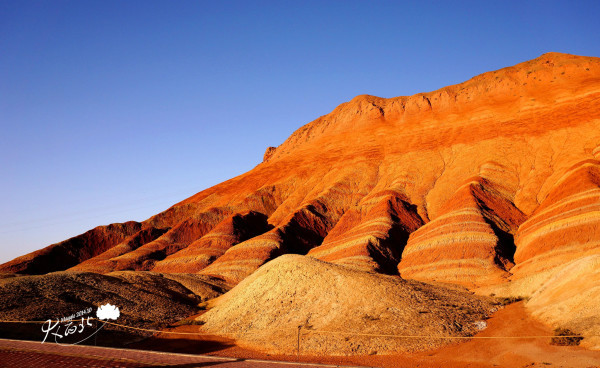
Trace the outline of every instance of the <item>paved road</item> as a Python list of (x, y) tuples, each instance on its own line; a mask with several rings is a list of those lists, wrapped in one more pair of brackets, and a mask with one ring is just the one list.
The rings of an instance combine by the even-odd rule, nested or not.
[(305, 368), (338, 367), (342, 366), (269, 361), (249, 359), (224, 358), (199, 355), (177, 354), (137, 350), (75, 345), (60, 345), (53, 343), (45, 343), (4, 339), (0, 339), (0, 367), (21, 368), (44, 368), (89, 367), (110, 368), (119, 367), (126, 368), (159, 367), (182, 368), (207, 367), (228, 368), (285, 368), (292, 367)]

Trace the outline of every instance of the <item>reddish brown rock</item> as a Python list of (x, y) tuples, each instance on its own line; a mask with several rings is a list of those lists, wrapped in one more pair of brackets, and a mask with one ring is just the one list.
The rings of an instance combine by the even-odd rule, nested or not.
[[(267, 151), (263, 162), (249, 172), (202, 191), (143, 222), (141, 226), (104, 246), (89, 244), (89, 257), (98, 255), (142, 229), (171, 229), (165, 234), (140, 246), (125, 245), (132, 250), (102, 262), (103, 273), (118, 269), (150, 270), (154, 267), (174, 270), (168, 263), (177, 258), (177, 254), (216, 229), (218, 224), (237, 213), (257, 212), (265, 216), (272, 229), (235, 244), (224, 236), (222, 246), (226, 251), (200, 272), (236, 283), (268, 260), (284, 253), (307, 254), (356, 268), (392, 273), (401, 255), (400, 270), (403, 276), (461, 282), (466, 271), (470, 283), (478, 286), (501, 281), (509, 270), (517, 276), (529, 260), (549, 252), (534, 239), (543, 239), (543, 232), (525, 231), (546, 215), (532, 218), (522, 226), (523, 234), (517, 236), (516, 266), (512, 268), (511, 239), (521, 221), (544, 210), (542, 203), (559, 203), (562, 199), (552, 199), (566, 181), (561, 179), (572, 166), (600, 155), (600, 58), (549, 53), (527, 62), (477, 76), (463, 83), (408, 97), (383, 98), (362, 95), (340, 105), (331, 112), (300, 128), (276, 148)], [(589, 248), (594, 239), (586, 243), (579, 231), (554, 231)], [(21, 271), (42, 273), (49, 270), (32, 261), (38, 254), (27, 255), (32, 266)], [(87, 259), (75, 257), (62, 265), (58, 259), (52, 269), (65, 269)], [(186, 267), (201, 269), (207, 263), (194, 264), (192, 260)], [(437, 268), (436, 261), (454, 266)], [(13, 263), (0, 268), (10, 272)]]
[(338, 223), (328, 234), (320, 246), (312, 249), (307, 255), (326, 261), (350, 266), (357, 269), (387, 273), (397, 273), (396, 268), (409, 235), (423, 224), (422, 220), (416, 212), (416, 206), (409, 204), (398, 192), (388, 191), (369, 196), (364, 198), (359, 205), (346, 211)]
[(104, 252), (81, 263), (71, 268), (72, 271), (83, 271), (103, 273), (115, 269), (115, 262), (111, 261), (111, 259), (120, 256), (138, 248), (147, 243), (156, 239), (170, 229), (162, 229), (148, 228), (141, 230), (127, 238), (125, 240)]
[(150, 270), (154, 267), (155, 263), (180, 250), (187, 247), (193, 242), (208, 233), (221, 219), (225, 215), (220, 210), (210, 210), (204, 213), (185, 220), (179, 223), (164, 234), (156, 239), (141, 246), (134, 250), (110, 259), (111, 266), (111, 271), (118, 270)]
[(187, 273), (194, 273), (199, 272), (225, 253), (230, 248), (239, 243), (263, 233), (269, 230), (271, 226), (267, 222), (267, 217), (263, 214), (252, 211), (244, 214), (237, 214), (225, 219), (208, 233), (181, 250), (172, 254), (161, 261), (158, 261), (153, 268), (153, 271), (162, 272)]
[(502, 282), (508, 275), (508, 271), (514, 265), (513, 260), (514, 247), (513, 237), (518, 227), (526, 217), (487, 180), (480, 177), (475, 177), (459, 188), (442, 208), (439, 215), (432, 221), (411, 234), (398, 267), (402, 276), (414, 279), (439, 281), (470, 286), (478, 286)]
[(109, 249), (123, 240), (127, 237), (139, 231), (142, 224), (135, 222), (128, 222), (120, 224), (113, 224), (106, 226), (99, 226), (82, 234), (59, 243), (48, 246), (42, 249), (17, 258), (0, 266), (0, 272), (7, 272), (29, 274), (42, 274), (50, 272), (62, 270), (74, 266), (91, 258)]
[(518, 264), (513, 271), (515, 278), (522, 277), (563, 265), (569, 262), (587, 255), (600, 253), (600, 161), (592, 159), (580, 162), (569, 169), (555, 182), (551, 191), (536, 210), (519, 229), (516, 239), (516, 247), (515, 260)]
[(268, 147), (265, 152), (264, 156), (263, 157), (263, 162), (265, 162), (269, 160), (270, 158), (274, 153), (276, 149), (276, 147)]
[(229, 249), (212, 264), (200, 272), (201, 274), (219, 277), (232, 284), (236, 284), (252, 273), (266, 262), (285, 253), (305, 254), (316, 244), (321, 243), (332, 223), (322, 214), (328, 210), (323, 204), (315, 203), (302, 208), (290, 216), (283, 225), (277, 227), (267, 232), (247, 240)]

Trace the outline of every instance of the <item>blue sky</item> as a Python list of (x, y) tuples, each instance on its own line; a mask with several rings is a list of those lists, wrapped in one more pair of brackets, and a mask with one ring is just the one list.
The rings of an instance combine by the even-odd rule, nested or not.
[(298, 127), (334, 109), (337, 105), (361, 93), (389, 97), (428, 91), (464, 81), (475, 75), (525, 61), (550, 51), (600, 57), (599, 1), (432, 1), (428, 2), (370, 1), (14, 1), (0, 1), (0, 169), (0, 263), (100, 225), (129, 220), (142, 220), (199, 191), (253, 168), (260, 161), (266, 147), (279, 145)]

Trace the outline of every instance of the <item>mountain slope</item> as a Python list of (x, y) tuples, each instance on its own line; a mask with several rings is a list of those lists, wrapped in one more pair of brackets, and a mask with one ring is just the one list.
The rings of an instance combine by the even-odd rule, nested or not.
[[(544, 208), (561, 201), (558, 194), (569, 182), (563, 178), (573, 166), (594, 158), (600, 146), (600, 59), (549, 52), (528, 62), (480, 75), (463, 83), (408, 97), (383, 98), (361, 95), (297, 130), (281, 146), (267, 149), (264, 161), (251, 171), (196, 194), (115, 237), (101, 232), (91, 241), (68, 247), (68, 257), (53, 257), (50, 268), (44, 252), (25, 255), (1, 266), (3, 272), (40, 273), (71, 268), (106, 273), (117, 270), (159, 270), (163, 272), (198, 272), (236, 284), (271, 259), (286, 253), (308, 254), (321, 259), (361, 269), (396, 274), (399, 265), (402, 276), (456, 283), (464, 272), (470, 275), (466, 284), (480, 286), (502, 282), (515, 270), (523, 270), (527, 261), (538, 255), (534, 243), (541, 233), (529, 234)], [(241, 235), (224, 223), (237, 216), (245, 216), (252, 211), (265, 218)], [(595, 239), (578, 238), (577, 244), (586, 249), (596, 247)], [(200, 248), (212, 249), (199, 263), (189, 262), (205, 251)], [(598, 187), (592, 179), (580, 194)], [(126, 240), (140, 230), (150, 235)], [(434, 249), (443, 243), (458, 245)], [(214, 235), (223, 237), (213, 244)]]

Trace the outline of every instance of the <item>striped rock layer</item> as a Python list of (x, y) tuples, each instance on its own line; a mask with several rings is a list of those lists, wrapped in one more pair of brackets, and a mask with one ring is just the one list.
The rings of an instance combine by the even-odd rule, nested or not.
[(440, 213), (435, 219), (411, 234), (402, 256), (402, 260), (398, 267), (402, 277), (449, 282), (470, 286), (478, 286), (502, 282), (509, 276), (508, 271), (514, 265), (513, 260), (514, 249), (513, 236), (525, 216), (488, 181), (480, 177), (476, 177), (459, 188), (445, 204)]
[(230, 248), (246, 240), (254, 237), (267, 231), (270, 227), (267, 221), (267, 217), (263, 214), (252, 211), (244, 214), (236, 214), (223, 220), (209, 232), (205, 235), (194, 241), (188, 246), (179, 251), (172, 254), (155, 264), (153, 271), (159, 272), (163, 271), (170, 272), (175, 266), (180, 273), (195, 273), (202, 270), (224, 254)]
[(238, 283), (268, 261), (282, 254), (293, 253), (305, 254), (315, 244), (321, 243), (332, 223), (321, 213), (326, 210), (324, 206), (307, 205), (290, 216), (282, 225), (262, 234), (247, 240), (229, 249), (211, 265), (200, 272), (205, 275), (221, 277), (226, 281), (234, 284)]
[(414, 206), (409, 203), (396, 193), (392, 192), (381, 192), (363, 199), (359, 205), (346, 211), (335, 226), (327, 235), (321, 245), (310, 250), (308, 255), (325, 261), (349, 266), (358, 269), (388, 273), (395, 273), (395, 269), (401, 257), (403, 249), (409, 234), (419, 228), (423, 223)]
[(72, 267), (71, 270), (93, 272), (103, 273), (107, 270), (114, 270), (116, 262), (113, 259), (130, 252), (140, 247), (157, 239), (170, 229), (158, 229), (151, 227), (140, 230), (127, 238), (126, 238), (121, 242), (96, 256), (88, 259)]
[(514, 277), (551, 265), (566, 254), (596, 250), (596, 164), (593, 160), (600, 152), (600, 58), (549, 53), (527, 62), (476, 76), (466, 82), (426, 93), (385, 99), (366, 95), (358, 96), (298, 129), (280, 146), (268, 149), (262, 162), (250, 171), (201, 192), (140, 223), (116, 224), (100, 228), (0, 265), (0, 272), (42, 273), (68, 269), (108, 273), (117, 270), (155, 270), (165, 273), (198, 273), (236, 284), (266, 262), (285, 253), (297, 253), (355, 268), (416, 278), (478, 286), (500, 282), (512, 273)]
[[(141, 230), (142, 224), (135, 222), (128, 222), (120, 224), (113, 224), (106, 226), (99, 226), (82, 234), (17, 258), (2, 265), (0, 269), (5, 272), (29, 274), (42, 274), (75, 266), (112, 248), (131, 237), (135, 237)], [(150, 239), (145, 238), (146, 241)]]
[(564, 173), (562, 177), (554, 183), (553, 189), (537, 209), (521, 226), (517, 234), (515, 260), (517, 264), (513, 271), (516, 277), (526, 276), (560, 266), (581, 257), (600, 253), (600, 160), (590, 159), (578, 163)]

